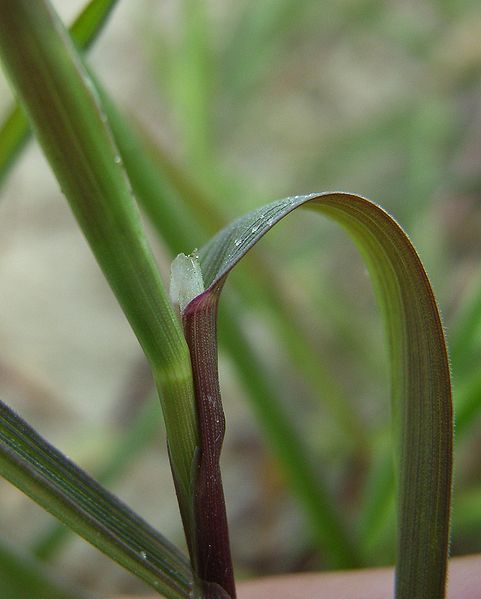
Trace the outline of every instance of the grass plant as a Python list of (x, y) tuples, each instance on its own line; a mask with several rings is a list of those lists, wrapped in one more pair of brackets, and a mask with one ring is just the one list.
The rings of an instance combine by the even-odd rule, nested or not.
[[(20, 104), (13, 106), (0, 129), (0, 185), (5, 180), (33, 131), (100, 267), (139, 342), (150, 367), (163, 414), (169, 458), (186, 541), (187, 556), (106, 489), (147, 444), (156, 430), (155, 403), (149, 400), (97, 471), (97, 482), (45, 440), (8, 405), (0, 403), (0, 473), (69, 528), (165, 597), (236, 598), (236, 587), (220, 464), (225, 428), (218, 369), (218, 350), (228, 357), (247, 394), (260, 429), (282, 470), (286, 486), (297, 499), (309, 533), (303, 543), (319, 552), (327, 568), (348, 568), (373, 565), (381, 554), (396, 551), (395, 599), (444, 598), (450, 533), (453, 442), (451, 383), (445, 335), (432, 287), (418, 254), (402, 227), (383, 208), (357, 194), (333, 192), (294, 195), (257, 207), (231, 222), (231, 198), (238, 198), (246, 186), (235, 175), (219, 168), (216, 82), (225, 77), (222, 101), (242, 115), (242, 108), (279, 56), (288, 56), (289, 41), (308, 29), (317, 12), (314, 2), (247, 2), (239, 12), (223, 55), (216, 56), (206, 6), (194, 0), (179, 2), (181, 30), (175, 49), (159, 43), (165, 54), (153, 60), (167, 67), (165, 79), (182, 140), (187, 169), (134, 119), (124, 114), (87, 61), (86, 52), (103, 27), (116, 1), (91, 0), (68, 32), (48, 0), (0, 0), (0, 58)], [(286, 291), (298, 291), (290, 276), (287, 254), (292, 248), (289, 238), (278, 252), (279, 269), (261, 253), (249, 256), (233, 281), (226, 284), (227, 276), (277, 223), (296, 210), (326, 216), (345, 229), (365, 262), (384, 323), (390, 365), (393, 456), (385, 454), (386, 431), (367, 431), (361, 413), (353, 409), (345, 387), (336, 381), (336, 365), (319, 359), (318, 344), (310, 332), (311, 325)], [(330, 140), (328, 155), (319, 155), (304, 169), (306, 181), (322, 163), (322, 182), (336, 181), (339, 165), (356, 165), (366, 153), (375, 153), (390, 134), (392, 142), (413, 149), (406, 171), (403, 222), (416, 229), (413, 206), (418, 195), (429, 196), (442, 177), (443, 149), (455, 140), (458, 130), (445, 122), (451, 108), (433, 99), (429, 111), (413, 97), (408, 107)], [(339, 497), (282, 400), (280, 376), (274, 375), (243, 324), (247, 306), (252, 304), (271, 327), (273, 339), (284, 342), (292, 371), (312, 394), (321, 393), (323, 409), (348, 457), (367, 463), (361, 490), (357, 529), (339, 506)], [(0, 569), (12, 573), (1, 582), (11, 596), (83, 597), (83, 590), (57, 582), (43, 563), (61, 553), (68, 529), (54, 526), (31, 544), (31, 555), (24, 557), (7, 546), (0, 549)], [(480, 346), (477, 333), (481, 314), (477, 285), (460, 311), (452, 352), (460, 439), (478, 422), (481, 378), (473, 363)], [(389, 16), (379, 2), (359, 3), (358, 10), (331, 10), (335, 28), (389, 25)], [(355, 345), (363, 377), (373, 377), (377, 363), (352, 327), (346, 324), (346, 308), (325, 304), (342, 340)], [(455, 498), (454, 531), (462, 535), (478, 521), (479, 484), (473, 484)], [(173, 261), (169, 294), (144, 229), (140, 208)], [(415, 39), (399, 37), (399, 43), (414, 52)], [(425, 204), (421, 221), (431, 218), (431, 205)], [(396, 513), (396, 533), (391, 535), (394, 509)], [(423, 144), (415, 142), (420, 130)]]

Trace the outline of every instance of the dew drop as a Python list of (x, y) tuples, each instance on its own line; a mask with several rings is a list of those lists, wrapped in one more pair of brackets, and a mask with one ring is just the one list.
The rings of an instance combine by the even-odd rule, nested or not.
[(234, 244), (237, 247), (241, 245), (242, 241), (241, 239), (235, 239)]
[(121, 156), (117, 154), (114, 158), (114, 162), (117, 164), (121, 164), (122, 162)]
[(251, 228), (251, 232), (253, 233), (257, 232), (258, 228), (259, 230), (260, 225), (258, 224), (256, 225)]
[(146, 560), (147, 558), (147, 554), (144, 550), (140, 551), (140, 555), (143, 560)]

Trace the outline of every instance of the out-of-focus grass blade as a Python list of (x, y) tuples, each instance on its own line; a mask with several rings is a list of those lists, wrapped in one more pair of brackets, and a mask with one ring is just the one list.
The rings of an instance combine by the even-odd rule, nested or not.
[[(258, 240), (286, 215), (301, 206), (326, 214), (343, 226), (354, 239), (369, 268), (386, 324), (391, 359), (393, 424), (396, 435), (396, 458), (398, 485), (398, 527), (396, 581), (396, 599), (440, 598), (444, 596), (448, 550), (452, 463), (452, 438), (453, 432), (450, 377), (444, 334), (438, 310), (429, 281), (417, 253), (403, 231), (389, 215), (376, 205), (358, 196), (338, 192), (291, 197), (258, 209), (239, 219), (223, 230), (199, 251), (197, 269), (201, 270), (206, 290), (198, 295), (189, 291), (189, 272), (186, 273), (184, 324), (191, 351), (200, 419), (210, 417), (206, 412), (208, 403), (213, 413), (212, 398), (220, 400), (217, 392), (212, 389), (213, 373), (217, 368), (215, 328), (218, 299), (228, 273)], [(205, 444), (212, 445), (216, 433), (211, 431)]]
[[(200, 224), (187, 208), (176, 186), (172, 184), (172, 178), (158, 162), (154, 160), (152, 153), (147, 153), (145, 145), (133, 127), (129, 126), (101, 85), (97, 84), (99, 90), (108, 115), (109, 123), (111, 127), (130, 181), (139, 203), (142, 207), (155, 228), (174, 256), (185, 249), (197, 246), (204, 242), (209, 237), (203, 231), (202, 220)], [(203, 215), (204, 220), (210, 218), (210, 211)]]
[(481, 272), (476, 275), (475, 283), (468, 291), (456, 319), (450, 339), (451, 357), (453, 365), (453, 371), (456, 376), (464, 377), (477, 361), (474, 355), (476, 346), (479, 346), (481, 338)]
[(220, 341), (228, 348), (240, 375), (240, 379), (250, 397), (253, 411), (271, 448), (273, 454), (278, 461), (289, 488), (296, 496), (304, 513), (306, 524), (307, 538), (316, 545), (329, 568), (351, 568), (360, 566), (362, 562), (356, 547), (347, 531), (347, 527), (322, 472), (316, 472), (308, 447), (292, 422), (292, 416), (279, 400), (274, 383), (257, 363), (259, 358), (248, 337), (243, 330), (241, 322), (231, 316), (236, 309), (229, 297), (225, 297), (220, 309), (225, 311), (222, 328), (219, 333)]
[(1, 540), (0, 545), (0, 596), (4, 599), (25, 599), (29, 598), (42, 599), (86, 599), (86, 595), (76, 590), (69, 583), (69, 588), (63, 583), (58, 580), (31, 556), (21, 553)]
[(181, 0), (178, 5), (181, 29), (181, 38), (179, 46), (171, 56), (173, 63), (170, 68), (171, 84), (171, 90), (173, 94), (173, 105), (177, 115), (187, 155), (194, 169), (201, 173), (205, 171), (205, 167), (209, 165), (212, 157), (213, 147), (211, 140), (211, 98), (212, 75), (210, 71), (210, 64), (211, 54), (209, 46), (207, 5), (197, 0)]
[(456, 423), (456, 433), (461, 437), (464, 435), (465, 431), (469, 429), (473, 423), (477, 422), (481, 415), (480, 411), (481, 407), (481, 370), (477, 369), (466, 378), (466, 381), (462, 381), (456, 384), (454, 388), (455, 389)]
[[(373, 451), (374, 455), (364, 486), (361, 501), (361, 507), (359, 516), (360, 520), (358, 525), (356, 538), (357, 546), (365, 564), (370, 565), (379, 565), (380, 561), (376, 551), (379, 538), (385, 538), (387, 529), (393, 519), (394, 513), (394, 504), (395, 486), (392, 456), (386, 452), (386, 446), (380, 447), (375, 445)], [(390, 556), (383, 555), (382, 564), (390, 563), (385, 561)]]
[(15, 162), (17, 157), (23, 148), (29, 136), (29, 127), (28, 120), (20, 106), (16, 105), (8, 114), (0, 129), (0, 186), (11, 168)]
[(72, 38), (81, 50), (88, 50), (102, 30), (114, 7), (118, 0), (91, 0), (83, 9), (70, 28)]
[(190, 568), (187, 561), (176, 548), (128, 508), (44, 440), (24, 421), (0, 401), (0, 474), (93, 545), (160, 592), (171, 598), (185, 598), (189, 596), (192, 580)]
[[(0, 127), (0, 187), (19, 153), (29, 137), (29, 124), (28, 119), (20, 106), (16, 105), (8, 111), (8, 115)], [(117, 0), (91, 0), (77, 18), (70, 29), (72, 37), (81, 50), (87, 50), (102, 30)]]
[(25, 107), (38, 139), (92, 250), (132, 327), (149, 361), (160, 395), (167, 432), (171, 462), (184, 521), (188, 527), (191, 469), (197, 445), (197, 426), (189, 352), (181, 329), (163, 285), (154, 259), (146, 238), (120, 157), (93, 84), (73, 44), (59, 19), (46, 0), (33, 3), (26, 0), (0, 0), (0, 55), (15, 88)]
[(307, 2), (298, 2), (291, 0), (265, 0), (261, 2), (251, 1), (244, 5), (241, 13), (236, 22), (227, 45), (223, 53), (221, 66), (224, 72), (225, 90), (233, 99), (238, 102), (244, 99), (281, 52), (281, 48), (289, 38), (289, 33), (299, 21), (311, 3)]
[(481, 533), (481, 485), (477, 485), (459, 494), (455, 499), (453, 503), (453, 535), (462, 534), (466, 534), (472, 537)]

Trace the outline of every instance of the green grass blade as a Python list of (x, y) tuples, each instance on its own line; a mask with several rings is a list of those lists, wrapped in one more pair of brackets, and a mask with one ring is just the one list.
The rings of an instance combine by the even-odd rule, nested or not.
[(481, 418), (481, 370), (476, 370), (467, 377), (465, 381), (455, 384), (454, 389), (454, 396), (456, 412), (456, 434), (461, 438), (464, 436), (465, 432), (471, 428)]
[(244, 5), (241, 9), (241, 13), (235, 22), (234, 26), (223, 52), (221, 66), (223, 70), (225, 90), (238, 109), (249, 97), (249, 93), (269, 72), (278, 58), (282, 56), (292, 31), (309, 9), (311, 2), (298, 2), (291, 0), (265, 0), (259, 3), (254, 0)]
[(357, 545), (365, 563), (369, 565), (379, 565), (379, 557), (375, 553), (374, 549), (379, 537), (383, 537), (388, 525), (392, 522), (395, 485), (392, 456), (386, 452), (386, 448), (382, 446), (374, 449), (376, 453), (370, 465), (369, 471), (364, 485), (359, 514), (360, 519), (356, 534)]
[[(105, 464), (96, 474), (96, 480), (103, 485), (111, 485), (139, 455), (152, 439), (161, 425), (158, 403), (154, 397), (150, 397), (146, 402), (135, 419), (129, 422), (127, 429), (119, 432), (119, 437), (111, 451), (111, 455), (105, 459)], [(55, 522), (31, 545), (32, 554), (42, 560), (48, 560), (58, 553), (71, 534), (71, 530)]]
[(83, 9), (70, 28), (70, 34), (80, 49), (84, 50), (88, 50), (96, 39), (104, 27), (112, 11), (118, 0), (91, 0)]
[(10, 112), (0, 128), (0, 185), (3, 183), (10, 169), (13, 165), (29, 137), (29, 127), (28, 120), (23, 111), (19, 106), (15, 106)]
[(457, 496), (453, 503), (453, 535), (461, 534), (470, 537), (474, 537), (479, 536), (481, 527), (481, 485), (478, 483), (477, 485), (464, 491)]
[(189, 512), (191, 467), (197, 445), (197, 427), (189, 353), (182, 331), (166, 293), (151, 251), (147, 242), (123, 166), (93, 85), (72, 42), (57, 16), (46, 1), (0, 0), (0, 54), (13, 84), (25, 107), (38, 139), (100, 266), (125, 313), (150, 363), (161, 397), (173, 471), (184, 517)]
[(481, 350), (481, 271), (473, 274), (472, 281), (462, 299), (461, 305), (450, 331), (450, 349), (454, 388), (454, 396), (456, 419), (456, 439), (462, 439), (466, 431), (470, 429), (474, 423), (479, 421), (481, 414), (481, 372), (479, 368), (479, 357)]
[(180, 43), (171, 56), (170, 75), (170, 90), (173, 95), (172, 104), (176, 114), (187, 157), (192, 166), (197, 172), (207, 174), (206, 170), (211, 167), (212, 156), (214, 148), (211, 138), (211, 100), (212, 74), (210, 67), (211, 53), (209, 46), (207, 7), (205, 3), (194, 0), (181, 0), (178, 4), (181, 33)]
[(453, 366), (453, 370), (456, 376), (464, 377), (473, 365), (473, 362), (477, 362), (477, 357), (474, 355), (479, 343), (481, 328), (481, 278), (479, 272), (475, 278), (475, 282), (468, 291), (455, 321), (450, 339), (450, 343)]
[[(16, 105), (8, 111), (8, 115), (0, 127), (0, 186), (29, 138), (30, 130), (28, 119), (20, 106)], [(108, 19), (111, 12), (118, 0), (91, 0), (86, 6), (70, 28), (70, 33), (80, 49), (87, 50), (99, 35)]]
[[(444, 335), (438, 310), (429, 281), (419, 258), (408, 238), (391, 217), (376, 205), (358, 196), (338, 192), (288, 198), (258, 209), (239, 219), (223, 230), (199, 251), (199, 263), (207, 290), (191, 299), (184, 311), (184, 321), (191, 318), (194, 331), (212, 317), (208, 310), (215, 311), (219, 295), (228, 273), (271, 227), (296, 208), (302, 206), (324, 213), (346, 228), (355, 241), (369, 268), (386, 324), (391, 360), (393, 425), (396, 436), (396, 466), (398, 482), (398, 528), (396, 578), (396, 599), (444, 597), (448, 551), (452, 464), (452, 439), (453, 431), (450, 376)], [(210, 367), (193, 359), (194, 371)], [(209, 348), (210, 359), (215, 360), (215, 349)], [(197, 399), (201, 402), (206, 399), (200, 394)]]
[(0, 402), (0, 474), (89, 542), (151, 586), (173, 598), (188, 597), (191, 583), (191, 575), (189, 565), (177, 549), (112, 495), (105, 490), (58, 451), (41, 438), (31, 427), (4, 404)]
[(109, 122), (130, 180), (139, 203), (158, 233), (174, 255), (188, 248), (192, 248), (208, 240), (208, 234), (203, 232), (203, 222), (192, 216), (171, 177), (161, 165), (166, 163), (154, 160), (152, 153), (147, 153), (145, 145), (133, 127), (129, 126), (117, 109), (110, 97), (106, 94), (101, 85), (97, 84), (99, 90), (108, 115)]
[(86, 599), (86, 595), (72, 588), (72, 584), (68, 587), (59, 581), (31, 556), (19, 552), (4, 542), (0, 540), (0, 596), (4, 599), (20, 599), (34, 597), (38, 599)]

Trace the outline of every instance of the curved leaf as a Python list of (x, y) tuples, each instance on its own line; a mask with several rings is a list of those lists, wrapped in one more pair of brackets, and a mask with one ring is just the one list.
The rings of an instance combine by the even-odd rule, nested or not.
[(192, 581), (190, 566), (182, 554), (166, 539), (42, 438), (24, 421), (0, 401), (0, 474), (90, 543), (157, 590), (174, 599), (189, 597)]
[[(393, 219), (378, 206), (361, 197), (341, 192), (297, 196), (274, 202), (239, 219), (224, 229), (199, 251), (198, 257), (206, 290), (192, 299), (183, 312), (184, 327), (192, 358), (201, 432), (201, 455), (197, 483), (198, 490), (218, 471), (217, 460), (223, 436), (223, 419), (218, 385), (215, 329), (218, 300), (227, 275), (264, 234), (289, 213), (301, 206), (326, 214), (344, 227), (355, 241), (368, 266), (386, 324), (391, 359), (393, 424), (396, 435), (396, 460), (398, 484), (398, 551), (396, 573), (396, 598), (442, 598), (444, 594), (448, 548), (452, 461), (452, 413), (450, 376), (444, 335), (439, 313), (429, 281), (418, 255), (406, 235)], [(204, 546), (198, 545), (198, 552), (205, 557), (205, 579), (216, 581), (217, 568)], [(204, 516), (198, 508), (197, 518)], [(210, 556), (216, 553), (210, 548)]]

